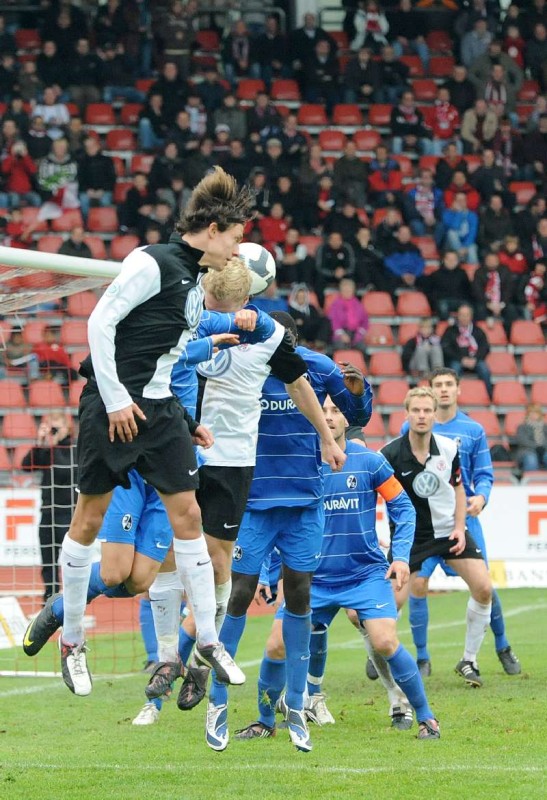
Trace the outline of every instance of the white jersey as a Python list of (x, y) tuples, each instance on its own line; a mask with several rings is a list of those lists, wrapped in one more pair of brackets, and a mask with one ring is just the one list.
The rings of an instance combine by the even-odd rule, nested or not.
[(211, 448), (197, 450), (200, 464), (241, 467), (255, 465), (259, 421), (261, 413), (260, 402), (262, 387), (267, 377), (273, 373), (285, 383), (291, 383), (306, 372), (306, 364), (295, 352), (286, 334), (283, 326), (276, 322), (274, 332), (265, 342), (253, 344), (243, 344), (220, 351), (210, 361), (201, 363), (197, 369), (200, 380), (200, 404), (198, 415), (200, 422), (212, 431), (215, 441)]

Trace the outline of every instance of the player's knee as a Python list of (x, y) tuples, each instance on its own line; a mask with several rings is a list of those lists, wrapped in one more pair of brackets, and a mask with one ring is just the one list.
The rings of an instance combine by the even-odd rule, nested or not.
[(283, 574), (284, 580), (284, 597), (287, 610), (293, 614), (301, 616), (310, 612), (310, 596), (311, 574), (307, 573), (303, 573), (285, 569)]
[(481, 604), (486, 605), (492, 601), (492, 583), (487, 575), (484, 580), (476, 584), (473, 589), (472, 595), (475, 600)]
[(421, 577), (416, 577), (413, 582), (411, 593), (414, 597), (423, 598), (427, 596), (428, 590), (428, 579)]
[(128, 573), (122, 564), (107, 564), (101, 563), (100, 577), (108, 587), (113, 587), (125, 582), (129, 578)]
[(397, 649), (399, 643), (397, 637), (392, 633), (388, 631), (384, 632), (378, 632), (373, 636), (371, 636), (371, 642), (375, 651), (384, 657), (390, 657)]
[(77, 526), (80, 540), (92, 543), (95, 539), (102, 526), (104, 517), (103, 509), (94, 504), (88, 504), (83, 507), (75, 517), (71, 526)]
[(256, 587), (258, 583), (258, 575), (246, 575), (242, 573), (232, 573), (232, 588), (230, 598), (228, 605), (228, 614), (237, 617), (244, 615), (247, 611), (255, 593)]
[(273, 630), (270, 634), (266, 643), (265, 652), (268, 658), (275, 660), (281, 660), (285, 658), (285, 649), (283, 640), (281, 630)]
[(170, 513), (170, 519), (176, 538), (186, 538), (190, 532), (201, 531), (201, 510), (195, 498), (194, 499), (176, 509)]

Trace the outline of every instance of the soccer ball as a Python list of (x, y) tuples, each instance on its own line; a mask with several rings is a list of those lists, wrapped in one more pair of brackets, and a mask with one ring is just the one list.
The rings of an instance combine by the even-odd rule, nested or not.
[(274, 258), (265, 248), (258, 244), (254, 243), (244, 243), (239, 246), (239, 256), (251, 272), (252, 278), (251, 289), (250, 291), (251, 295), (258, 295), (265, 291), (275, 278), (276, 274), (276, 266)]

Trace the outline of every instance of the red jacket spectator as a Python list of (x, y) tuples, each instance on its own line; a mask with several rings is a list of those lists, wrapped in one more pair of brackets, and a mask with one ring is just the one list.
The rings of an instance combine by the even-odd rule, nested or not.
[(525, 40), (521, 37), (517, 27), (515, 26), (509, 26), (507, 35), (503, 42), (503, 49), (515, 62), (523, 71), (525, 67), (525, 61), (524, 56), (526, 45)]
[(269, 216), (265, 216), (258, 221), (258, 226), (263, 238), (264, 246), (282, 244), (285, 240), (287, 231), (289, 226), (284, 217), (284, 210), (281, 203), (276, 202), (272, 204), (271, 212)]
[(453, 138), (456, 134), (460, 124), (460, 120), (458, 111), (455, 106), (449, 102), (449, 93), (447, 89), (441, 87), (438, 91), (438, 94), (434, 106), (426, 110), (426, 123), (431, 128), (433, 139), (439, 139), (444, 140)]
[[(11, 153), (2, 160), (1, 169), (3, 175), (6, 176), (5, 183), (5, 187), (6, 191), (25, 194), (33, 190), (33, 185), (32, 178), (37, 172), (37, 168), (34, 162), (28, 154), (25, 144), (17, 142), (11, 150)], [(24, 148), (24, 152), (17, 150), (18, 146)]]
[(503, 247), (499, 250), (498, 255), (500, 263), (508, 268), (512, 274), (521, 275), (528, 272), (528, 265), (527, 260), (520, 247), (518, 236), (508, 235), (505, 238)]

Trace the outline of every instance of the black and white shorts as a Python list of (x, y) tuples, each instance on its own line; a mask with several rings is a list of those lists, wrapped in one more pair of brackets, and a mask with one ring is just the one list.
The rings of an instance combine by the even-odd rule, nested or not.
[(457, 556), (449, 550), (454, 546), (455, 541), (446, 537), (437, 539), (433, 538), (427, 540), (423, 542), (414, 543), (411, 550), (409, 563), (410, 573), (418, 571), (421, 567), (424, 561), (431, 557), (440, 557), (446, 561), (468, 559), (484, 560), (484, 555), (475, 542), (470, 533), (466, 529), (465, 533), (466, 539), (466, 543), (464, 551)]
[(237, 467), (204, 465), (199, 469), (199, 488), (195, 496), (201, 509), (203, 529), (205, 533), (215, 538), (227, 541), (236, 541), (240, 525), (246, 506), (254, 471), (254, 466)]
[(146, 481), (160, 492), (170, 494), (197, 489), (199, 482), (198, 468), (190, 434), (182, 406), (177, 398), (173, 397), (157, 400), (139, 398), (137, 403), (145, 415), (146, 421), (135, 417), (139, 432), (132, 442), (122, 442), (117, 436), (112, 444), (108, 436), (109, 420), (103, 401), (94, 382), (88, 382), (81, 395), (79, 410), (79, 422), (80, 426), (77, 446), (79, 491), (83, 494), (96, 495), (108, 493), (118, 485), (130, 489), (128, 471), (135, 468)]

